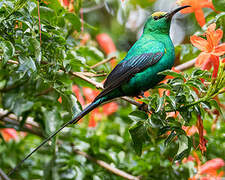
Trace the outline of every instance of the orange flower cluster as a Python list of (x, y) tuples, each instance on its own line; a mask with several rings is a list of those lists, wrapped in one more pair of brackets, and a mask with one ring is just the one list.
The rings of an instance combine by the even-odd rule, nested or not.
[(221, 179), (222, 176), (223, 178), (224, 172), (224, 171), (217, 172), (218, 170), (225, 166), (225, 163), (223, 159), (219, 158), (215, 158), (208, 161), (201, 165), (201, 162), (196, 152), (193, 152), (193, 157), (191, 154), (188, 158), (184, 158), (183, 163), (187, 163), (189, 161), (196, 162), (197, 166), (196, 165), (197, 173), (198, 174), (188, 179), (191, 180), (198, 180), (196, 179), (203, 180), (212, 180)]
[[(116, 53), (117, 49), (116, 51), (116, 47), (112, 39), (109, 35), (105, 33), (100, 33), (102, 34), (98, 34), (96, 37), (96, 40), (103, 51), (108, 57), (110, 55)], [(110, 62), (112, 67), (115, 67), (116, 65), (116, 59), (112, 59)]]
[(74, 7), (73, 4), (74, 0), (58, 0), (63, 7), (68, 9), (68, 11), (73, 12), (74, 11)]
[[(214, 23), (208, 26), (205, 34), (203, 35), (207, 38), (206, 39), (199, 37), (195, 35), (191, 36), (190, 39), (191, 43), (200, 50), (202, 51), (198, 57), (196, 61), (196, 66), (201, 67), (206, 70), (210, 70), (213, 65), (213, 73), (212, 77), (214, 78), (218, 77), (217, 76), (219, 65), (219, 57), (225, 54), (225, 43), (219, 44), (220, 41), (223, 35), (223, 31), (221, 29), (217, 29), (216, 31), (216, 24)], [(225, 60), (222, 60), (222, 62), (225, 61)]]
[[(94, 127), (97, 125), (97, 121), (99, 121), (107, 116), (112, 114), (117, 111), (118, 107), (118, 106), (115, 102), (111, 102), (106, 104), (98, 108), (96, 108), (92, 111), (90, 112), (89, 127)], [(81, 90), (81, 89), (77, 87), (79, 86), (73, 85), (73, 91), (75, 94), (78, 100), (84, 108), (85, 104), (90, 104), (95, 98), (99, 93), (99, 91), (98, 90), (94, 90), (90, 88), (84, 87), (82, 89), (83, 94), (85, 98), (85, 100), (82, 95)]]
[(3, 128), (5, 129), (0, 129), (0, 133), (5, 141), (8, 142), (8, 141), (13, 140), (18, 141), (20, 136), (20, 135), (24, 136), (27, 134), (22, 132), (18, 133), (15, 129), (11, 128)]
[(182, 10), (181, 9), (181, 13), (185, 14), (188, 13), (194, 13), (195, 15), (195, 17), (198, 23), (201, 27), (205, 25), (205, 20), (204, 13), (202, 9), (203, 8), (210, 8), (214, 10), (214, 7), (212, 3), (212, 0), (178, 0), (177, 3), (178, 4), (181, 6), (190, 5), (191, 7), (186, 8)]

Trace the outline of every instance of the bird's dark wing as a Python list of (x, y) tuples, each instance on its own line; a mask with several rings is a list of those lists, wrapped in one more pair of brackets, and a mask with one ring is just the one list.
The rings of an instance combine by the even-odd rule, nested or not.
[(118, 64), (108, 76), (104, 84), (104, 90), (95, 98), (97, 99), (101, 97), (102, 97), (116, 88), (130, 80), (135, 74), (141, 72), (151, 66), (158, 62), (164, 54), (164, 52), (158, 52), (154, 53), (146, 53), (139, 55), (131, 57), (130, 59), (122, 62)]

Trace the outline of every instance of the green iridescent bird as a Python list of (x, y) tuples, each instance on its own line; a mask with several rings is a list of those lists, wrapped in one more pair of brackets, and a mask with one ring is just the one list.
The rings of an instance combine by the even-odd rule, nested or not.
[(112, 71), (108, 76), (104, 84), (104, 88), (102, 92), (95, 98), (95, 100), (78, 115), (73, 119), (65, 124), (58, 130), (56, 132), (46, 139), (25, 158), (12, 172), (15, 170), (28, 158), (37, 150), (54, 136), (65, 127), (70, 124), (76, 123), (84, 116), (102, 103), (118, 97), (125, 96), (138, 96), (143, 94), (143, 92), (153, 87), (158, 83), (163, 80), (164, 76), (156, 74), (159, 72), (163, 71), (167, 69), (171, 69), (174, 63), (175, 55), (174, 51), (174, 47), (169, 35), (170, 26), (173, 15), (181, 10), (191, 6), (184, 6), (180, 7), (169, 13), (161, 12), (157, 12), (151, 15), (147, 21), (144, 27), (143, 33), (139, 40), (136, 42), (128, 52), (126, 56)]

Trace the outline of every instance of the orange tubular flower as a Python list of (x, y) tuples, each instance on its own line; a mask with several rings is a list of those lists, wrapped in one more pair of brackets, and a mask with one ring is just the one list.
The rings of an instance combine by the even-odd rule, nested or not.
[[(107, 116), (112, 114), (117, 111), (118, 107), (118, 106), (115, 102), (112, 102), (105, 104), (98, 108), (97, 108), (90, 112), (90, 116), (89, 123), (88, 127), (95, 127), (97, 125), (97, 121), (98, 121)], [(86, 103), (91, 103), (95, 98), (98, 94), (100, 92), (97, 90), (93, 90), (90, 88), (84, 87), (83, 89), (83, 93), (85, 97), (86, 101)]]
[(196, 125), (198, 129), (199, 137), (200, 141), (199, 139), (199, 147), (202, 153), (204, 153), (206, 151), (206, 147), (207, 141), (204, 137), (204, 130), (203, 121), (200, 116), (199, 114), (198, 116), (197, 125)]
[(1, 129), (0, 132), (6, 142), (7, 142), (12, 139), (18, 141), (19, 139), (19, 138), (18, 134), (16, 130), (12, 128), (4, 128), (6, 129)]
[[(105, 33), (100, 33), (102, 34), (98, 34), (96, 37), (96, 41), (97, 41), (99, 45), (107, 56), (116, 52), (116, 47), (112, 39), (109, 35)], [(116, 65), (116, 60), (114, 59), (113, 58), (110, 62), (112, 67), (115, 67)]]
[(225, 166), (225, 163), (223, 159), (219, 158), (216, 158), (208, 161), (204, 164), (200, 166), (199, 171), (200, 174), (208, 174), (214, 176), (218, 175), (217, 174), (217, 172), (216, 171), (224, 166)]
[(214, 10), (214, 8), (211, 0), (178, 0), (177, 3), (178, 4), (181, 6), (190, 5), (191, 7), (183, 9), (182, 11), (181, 9), (181, 13), (185, 14), (188, 13), (195, 13), (195, 16), (198, 23), (201, 27), (205, 25), (205, 19), (204, 14), (202, 8), (210, 8)]
[(202, 51), (198, 57), (196, 61), (196, 66), (202, 67), (202, 69), (206, 69), (207, 70), (211, 69), (212, 65), (214, 67), (213, 74), (214, 79), (217, 75), (219, 64), (219, 56), (221, 56), (225, 54), (225, 43), (219, 44), (220, 41), (223, 35), (223, 31), (220, 29), (215, 30), (216, 28), (216, 24), (214, 23), (210, 25), (209, 26), (204, 35), (206, 36), (206, 39), (204, 39), (195, 35), (191, 36), (190, 39), (191, 43), (196, 47)]

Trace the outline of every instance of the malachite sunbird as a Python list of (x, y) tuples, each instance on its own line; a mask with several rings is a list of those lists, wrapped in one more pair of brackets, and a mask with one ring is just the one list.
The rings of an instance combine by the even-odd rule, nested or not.
[(144, 27), (143, 33), (139, 40), (134, 44), (128, 52), (126, 56), (112, 71), (107, 77), (106, 81), (104, 83), (104, 88), (102, 92), (98, 95), (90, 105), (86, 107), (83, 111), (70, 121), (66, 123), (59, 129), (53, 134), (46, 139), (36, 148), (32, 152), (26, 156), (26, 158), (17, 165), (10, 173), (12, 173), (27, 159), (36, 151), (65, 127), (70, 124), (76, 123), (84, 116), (104, 102), (111, 100), (118, 97), (125, 96), (138, 96), (143, 94), (143, 92), (154, 87), (158, 83), (163, 80), (164, 76), (162, 75), (158, 75), (158, 73), (167, 69), (171, 69), (174, 63), (175, 56), (174, 47), (169, 35), (171, 20), (174, 14), (185, 8), (189, 7), (191, 6), (182, 6), (169, 13), (163, 12), (156, 12), (151, 15), (147, 20)]

